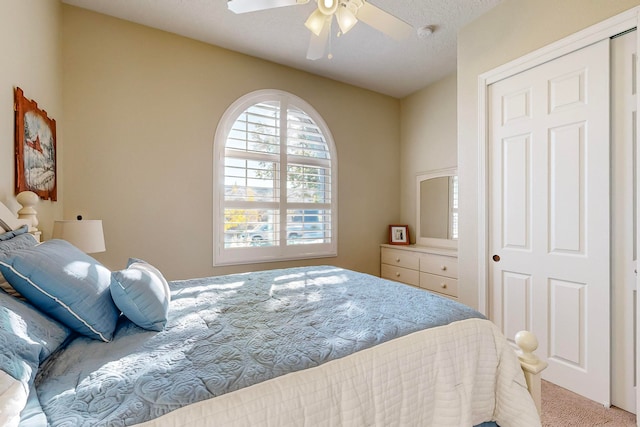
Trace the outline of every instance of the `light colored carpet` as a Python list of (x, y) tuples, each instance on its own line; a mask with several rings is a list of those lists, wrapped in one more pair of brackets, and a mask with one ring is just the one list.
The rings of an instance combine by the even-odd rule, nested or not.
[(635, 415), (615, 407), (607, 408), (595, 402), (546, 381), (542, 381), (542, 427), (589, 427), (593, 426), (620, 427), (636, 427), (636, 419)]

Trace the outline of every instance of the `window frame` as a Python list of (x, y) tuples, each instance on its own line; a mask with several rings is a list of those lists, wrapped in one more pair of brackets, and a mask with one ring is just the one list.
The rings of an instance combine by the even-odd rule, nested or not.
[[(337, 152), (331, 132), (321, 115), (306, 101), (288, 92), (274, 89), (262, 89), (245, 94), (230, 105), (219, 121), (214, 138), (213, 161), (213, 265), (217, 266), (274, 262), (337, 256), (338, 240), (338, 165)], [(262, 102), (279, 102), (280, 111), (286, 111), (290, 105), (302, 111), (311, 118), (322, 133), (330, 155), (331, 179), (330, 191), (331, 231), (329, 243), (286, 245), (280, 245), (265, 247), (225, 248), (224, 240), (225, 180), (225, 163), (227, 138), (235, 122), (249, 107)], [(286, 113), (280, 123), (280, 147), (286, 146), (287, 136), (286, 128), (282, 130), (282, 123), (286, 124)], [(286, 211), (288, 205), (296, 205), (296, 203), (287, 204), (285, 192), (277, 202), (280, 212)], [(296, 155), (285, 154), (286, 158), (296, 159)], [(286, 182), (282, 184), (286, 187)]]

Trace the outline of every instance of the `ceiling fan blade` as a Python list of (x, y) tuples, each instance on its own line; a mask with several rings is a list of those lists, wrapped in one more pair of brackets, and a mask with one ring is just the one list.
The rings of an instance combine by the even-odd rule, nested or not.
[(228, 9), (237, 14), (257, 11), (275, 8), (300, 4), (306, 4), (310, 0), (228, 0)]
[(358, 9), (356, 17), (370, 26), (380, 31), (397, 40), (401, 40), (410, 36), (414, 31), (413, 27), (407, 23), (375, 6), (365, 1), (362, 6)]
[(313, 34), (312, 32), (307, 54), (307, 59), (311, 60), (315, 60), (319, 59), (323, 57), (330, 34), (331, 28), (331, 16), (327, 16), (326, 20), (319, 35)]

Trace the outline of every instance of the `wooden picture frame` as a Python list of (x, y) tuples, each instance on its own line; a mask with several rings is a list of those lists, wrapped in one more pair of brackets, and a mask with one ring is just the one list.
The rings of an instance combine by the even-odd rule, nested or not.
[(389, 226), (389, 244), (396, 245), (410, 245), (408, 225), (398, 225), (394, 224)]
[(36, 193), (41, 199), (57, 200), (56, 147), (56, 123), (54, 119), (48, 117), (46, 111), (39, 109), (35, 101), (25, 98), (22, 89), (16, 87), (14, 92), (15, 98), (15, 158), (16, 194), (27, 190)]

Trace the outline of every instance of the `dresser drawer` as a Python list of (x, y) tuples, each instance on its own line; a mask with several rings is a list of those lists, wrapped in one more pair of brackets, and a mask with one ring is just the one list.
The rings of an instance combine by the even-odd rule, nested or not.
[(435, 275), (422, 272), (424, 273), (420, 273), (420, 287), (432, 291), (458, 298), (458, 284), (456, 279)]
[(457, 258), (453, 257), (429, 254), (420, 256), (420, 271), (422, 272), (445, 276), (452, 278), (458, 278), (458, 271)]
[(383, 278), (400, 282), (415, 286), (419, 286), (420, 277), (419, 275), (420, 273), (416, 270), (409, 269), (386, 264), (381, 264), (381, 277)]
[(387, 264), (395, 266), (417, 270), (419, 269), (419, 256), (413, 252), (390, 249), (386, 248), (381, 248), (381, 260), (382, 264)]

